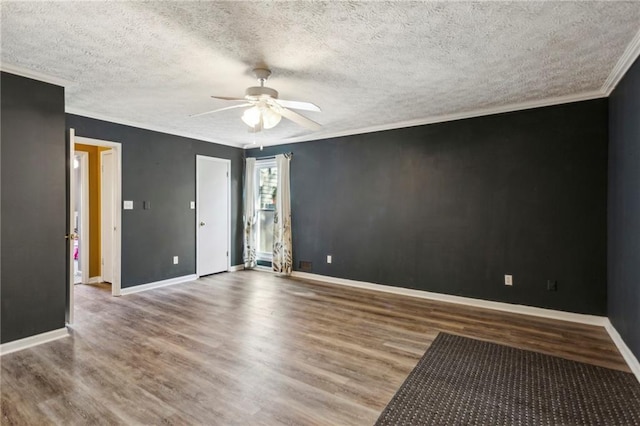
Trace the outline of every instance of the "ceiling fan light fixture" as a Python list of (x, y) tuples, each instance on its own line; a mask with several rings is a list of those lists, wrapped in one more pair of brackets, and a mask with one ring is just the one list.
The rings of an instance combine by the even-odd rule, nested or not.
[(243, 98), (220, 96), (212, 96), (213, 98), (228, 101), (240, 101), (244, 103), (191, 115), (195, 117), (236, 108), (247, 108), (240, 119), (249, 127), (249, 132), (254, 133), (277, 126), (283, 117), (309, 130), (316, 131), (322, 128), (320, 124), (294, 111), (298, 109), (310, 111), (321, 112), (321, 108), (310, 102), (287, 100), (279, 99), (277, 91), (264, 85), (271, 73), (270, 69), (262, 68), (252, 70), (261, 85), (247, 88)]
[(242, 117), (242, 121), (250, 127), (256, 127), (260, 122), (261, 110), (256, 106), (253, 107), (248, 109), (243, 113)]
[(265, 107), (262, 112), (263, 126), (266, 129), (270, 129), (274, 127), (279, 123), (281, 119), (281, 115), (279, 114), (269, 107)]

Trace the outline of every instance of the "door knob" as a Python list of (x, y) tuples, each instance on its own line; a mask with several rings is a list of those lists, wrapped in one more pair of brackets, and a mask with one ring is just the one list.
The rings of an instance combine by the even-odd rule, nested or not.
[(201, 228), (203, 226), (205, 226), (205, 222), (203, 221), (201, 221), (200, 224)]

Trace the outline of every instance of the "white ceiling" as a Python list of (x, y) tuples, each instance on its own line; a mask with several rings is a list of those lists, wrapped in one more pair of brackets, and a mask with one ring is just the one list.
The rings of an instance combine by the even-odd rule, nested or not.
[(639, 40), (640, 2), (190, 2), (13, 2), (1, 1), (1, 58), (3, 68), (66, 81), (66, 111), (242, 147), (255, 139), (240, 119), (241, 109), (194, 118), (189, 115), (229, 105), (223, 101), (211, 99), (209, 95), (242, 96), (246, 87), (257, 84), (249, 70), (262, 63), (274, 71), (268, 85), (280, 91), (280, 98), (315, 102), (324, 111), (303, 113), (323, 125), (322, 131), (309, 132), (283, 119), (279, 126), (255, 136), (256, 142), (267, 145), (411, 125), (488, 112), (604, 95), (607, 81), (628, 48)]

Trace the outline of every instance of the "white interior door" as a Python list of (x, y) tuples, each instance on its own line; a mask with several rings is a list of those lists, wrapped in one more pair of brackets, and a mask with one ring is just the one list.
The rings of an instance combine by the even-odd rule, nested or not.
[(75, 235), (74, 231), (75, 219), (73, 214), (75, 205), (74, 188), (75, 186), (73, 169), (75, 154), (74, 150), (75, 136), (75, 131), (72, 127), (69, 131), (69, 204), (68, 208), (69, 216), (69, 232), (66, 237), (69, 248), (69, 256), (67, 260), (68, 266), (68, 274), (69, 280), (66, 295), (67, 296), (65, 317), (66, 323), (73, 324), (74, 316), (74, 247)]
[(74, 207), (72, 213), (74, 217), (73, 229), (75, 234), (74, 261), (74, 281), (75, 285), (84, 283), (88, 283), (89, 273), (88, 269), (89, 255), (88, 251), (89, 247), (89, 235), (88, 231), (89, 225), (88, 179), (88, 153), (81, 151), (75, 151), (73, 168), (72, 170), (71, 191), (74, 198)]
[(230, 161), (206, 156), (196, 156), (196, 225), (197, 233), (196, 274), (200, 276), (229, 270), (229, 250), (230, 216), (229, 183)]
[(100, 152), (101, 156), (101, 259), (102, 261), (101, 270), (102, 281), (112, 283), (113, 281), (113, 250), (114, 232), (115, 228), (114, 223), (114, 183), (114, 158), (112, 150)]

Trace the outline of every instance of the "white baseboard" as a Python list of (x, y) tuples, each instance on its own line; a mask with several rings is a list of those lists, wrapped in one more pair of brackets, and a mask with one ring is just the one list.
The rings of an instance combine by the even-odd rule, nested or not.
[(633, 353), (624, 341), (609, 319), (607, 319), (605, 327), (606, 330), (633, 373), (640, 383), (640, 363)]
[(93, 276), (95, 277), (90, 277), (88, 281), (89, 284), (95, 284), (102, 283), (103, 281), (101, 276)]
[(0, 355), (3, 355), (25, 349), (55, 340), (65, 337), (69, 335), (67, 328), (62, 328), (53, 330), (10, 342), (5, 343), (0, 345)]
[(309, 273), (295, 271), (291, 274), (294, 277), (354, 287), (383, 292), (439, 301), (447, 302), (514, 313), (554, 319), (604, 327), (608, 321), (607, 317), (574, 313), (542, 308), (492, 301), (425, 291), (366, 282), (333, 277)]
[(233, 272), (237, 271), (244, 270), (244, 264), (240, 264), (232, 266), (228, 269), (229, 272)]
[(122, 288), (120, 294), (122, 295), (126, 295), (158, 288), (191, 281), (197, 280), (198, 278), (197, 274), (190, 274), (192, 275), (187, 275), (173, 278), (130, 287)]

